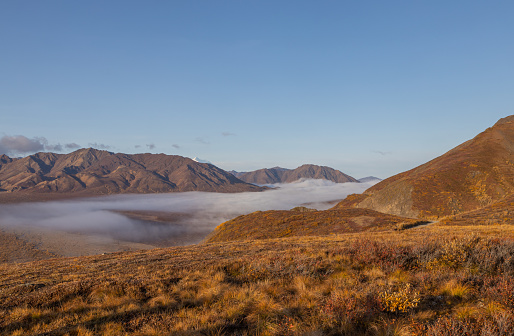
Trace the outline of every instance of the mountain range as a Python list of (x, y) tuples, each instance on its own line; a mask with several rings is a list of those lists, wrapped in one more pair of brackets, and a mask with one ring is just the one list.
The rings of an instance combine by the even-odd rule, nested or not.
[(306, 164), (294, 169), (288, 169), (279, 167), (267, 168), (257, 170), (249, 172), (242, 172), (230, 171), (233, 175), (245, 182), (260, 185), (283, 183), (290, 183), (302, 179), (323, 179), (335, 182), (335, 183), (360, 182), (354, 178), (330, 167)]
[[(122, 154), (88, 148), (78, 150), (69, 154), (39, 153), (22, 158), (13, 159), (5, 155), (0, 155), (0, 195), (5, 192), (93, 194), (144, 193), (183, 191), (204, 191), (231, 192), (264, 190), (259, 185), (293, 182), (303, 178), (325, 179), (340, 183), (359, 181), (352, 177), (328, 167), (312, 165), (304, 165), (292, 170), (278, 167), (248, 172), (227, 172), (211, 164), (196, 162), (186, 157), (160, 154)], [(500, 120), (493, 126), (444, 154), (422, 165), (379, 182), (362, 194), (349, 196), (334, 208), (354, 207), (369, 209), (402, 217), (437, 220), (467, 213), (478, 214), (483, 209), (494, 209), (498, 213), (509, 212), (514, 203), (505, 201), (514, 198), (514, 115)]]
[(211, 164), (196, 162), (188, 158), (174, 155), (156, 154), (132, 154), (115, 153), (89, 148), (78, 150), (68, 154), (39, 153), (22, 158), (13, 159), (5, 155), (0, 156), (0, 192), (47, 193), (100, 194), (133, 193), (155, 193), (193, 191), (233, 192), (252, 191), (260, 191), (266, 189), (242, 181), (223, 170)]

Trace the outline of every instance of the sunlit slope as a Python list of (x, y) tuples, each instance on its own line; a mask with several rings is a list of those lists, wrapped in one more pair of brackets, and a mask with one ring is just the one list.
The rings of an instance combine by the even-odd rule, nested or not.
[(509, 116), (500, 120), (492, 127), (479, 134), (475, 138), (464, 143), (441, 156), (429, 162), (411, 170), (394, 176), (383, 181), (370, 188), (362, 195), (353, 195), (340, 203), (338, 207), (355, 206), (361, 208), (366, 208), (401, 216), (425, 218), (438, 218), (478, 209), (493, 204), (514, 192), (514, 116)]
[(321, 236), (333, 234), (349, 233), (367, 231), (377, 231), (395, 229), (400, 223), (407, 224), (413, 223), (417, 220), (377, 212), (373, 210), (350, 208), (320, 211), (309, 211), (305, 208), (299, 208), (287, 211), (258, 211), (250, 214), (237, 217), (220, 225), (205, 239), (207, 243), (240, 240), (246, 240), (276, 238), (298, 236)]
[(440, 221), (440, 225), (491, 225), (495, 226), (500, 225), (510, 225), (514, 224), (514, 195), (511, 195), (499, 201), (485, 207), (479, 209), (461, 213), (456, 215), (445, 218)]
[(0, 160), (0, 192), (47, 193), (79, 193), (102, 194), (131, 193), (147, 193), (195, 191), (234, 192), (263, 190), (263, 188), (246, 183), (238, 179), (231, 174), (211, 164), (199, 163), (188, 158), (175, 155), (155, 154), (125, 154), (87, 148), (78, 150), (69, 154), (39, 153), (20, 159), (13, 160), (4, 155)]

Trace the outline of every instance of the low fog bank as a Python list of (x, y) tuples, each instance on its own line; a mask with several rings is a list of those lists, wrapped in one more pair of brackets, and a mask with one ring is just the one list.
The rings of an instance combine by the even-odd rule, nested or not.
[[(236, 216), (262, 210), (286, 210), (303, 204), (320, 210), (328, 209), (333, 205), (333, 201), (343, 199), (348, 195), (354, 193), (361, 193), (377, 182), (339, 184), (324, 180), (304, 180), (295, 183), (274, 185), (275, 189), (259, 192), (251, 192), (230, 194), (220, 193), (195, 192), (139, 195), (118, 195), (62, 201), (0, 205), (0, 225), (22, 227), (32, 226), (69, 232), (99, 235), (121, 240), (150, 243), (159, 242), (163, 245), (178, 245), (198, 243), (219, 224)], [(141, 219), (123, 214), (124, 211), (159, 213), (165, 212), (177, 213), (176, 219), (163, 222)]]

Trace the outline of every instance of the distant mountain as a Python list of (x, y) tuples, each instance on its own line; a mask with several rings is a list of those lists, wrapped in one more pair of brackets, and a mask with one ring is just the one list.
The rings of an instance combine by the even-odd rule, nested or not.
[(290, 183), (302, 179), (323, 179), (332, 181), (337, 183), (354, 182), (358, 182), (356, 179), (339, 171), (329, 167), (306, 164), (299, 167), (293, 170), (279, 167), (267, 168), (254, 171), (241, 173), (235, 172), (233, 174), (240, 179), (246, 182), (260, 185), (282, 183)]
[(2, 165), (4, 165), (11, 162), (15, 160), (16, 159), (11, 158), (8, 156), (4, 154), (3, 154), (1, 155), (0, 156), (0, 167), (1, 169)]
[(389, 178), (375, 185), (367, 190), (361, 195), (351, 195), (346, 199), (339, 203), (338, 207), (352, 206), (371, 209), (401, 216), (427, 218), (439, 218), (475, 210), (486, 207), (514, 194), (514, 116), (510, 116), (500, 120), (492, 127), (479, 134), (474, 138), (460, 145), (441, 156), (416, 168)]
[(131, 154), (115, 153), (90, 148), (78, 150), (69, 154), (39, 153), (23, 158), (13, 160), (5, 155), (0, 157), (0, 191), (40, 193), (76, 193), (99, 194), (134, 193), (158, 193), (182, 191), (204, 191), (227, 192), (256, 191), (263, 190), (263, 188), (246, 183), (214, 165), (196, 162), (191, 159), (179, 156), (160, 154)]
[(233, 170), (229, 171), (228, 172), (238, 178), (242, 175), (246, 173), (247, 172), (240, 172)]
[(373, 176), (370, 176), (366, 177), (358, 179), (358, 181), (362, 183), (373, 182), (379, 182), (383, 180), (381, 179)]

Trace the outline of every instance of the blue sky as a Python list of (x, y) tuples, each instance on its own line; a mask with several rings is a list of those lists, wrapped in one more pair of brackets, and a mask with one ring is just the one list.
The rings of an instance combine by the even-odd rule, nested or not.
[(373, 175), (385, 178), (423, 163), (445, 152), (494, 124), (498, 119), (514, 113), (514, 43), (514, 3), (509, 1), (116, 1), (1, 1), (0, 6), (0, 137), (22, 136), (33, 142), (45, 142), (48, 149), (60, 145), (64, 154), (77, 146), (107, 148), (111, 151), (128, 153), (145, 152), (174, 154), (205, 159), (225, 169), (242, 171), (275, 166), (294, 168), (305, 163), (328, 165), (358, 178)]

